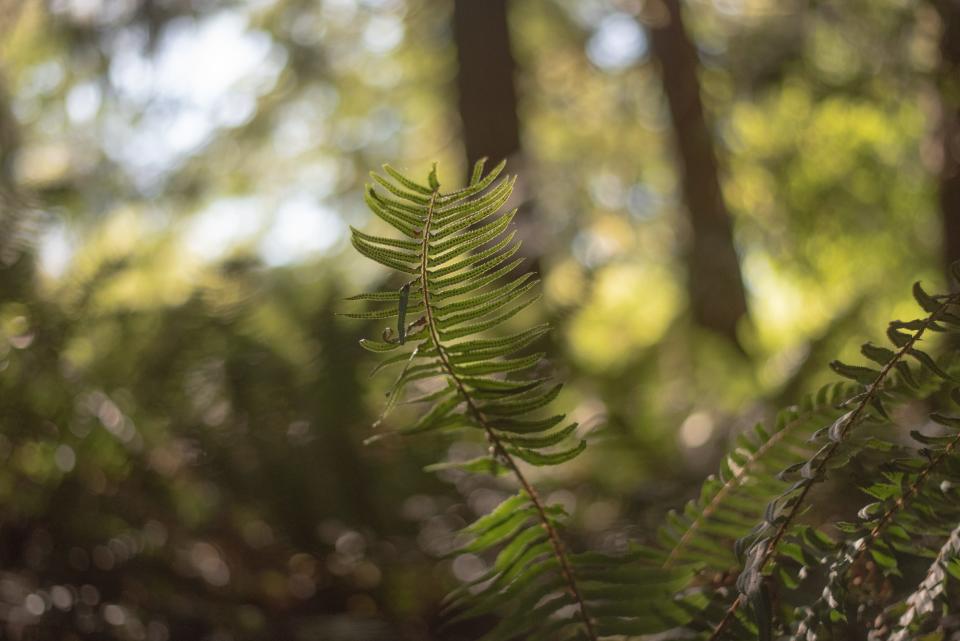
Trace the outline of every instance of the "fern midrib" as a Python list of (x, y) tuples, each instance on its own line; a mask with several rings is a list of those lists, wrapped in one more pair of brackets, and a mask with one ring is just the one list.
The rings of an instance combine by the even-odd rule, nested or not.
[[(812, 479), (818, 478), (845, 438), (850, 429), (855, 425), (860, 416), (885, 380), (889, 372), (920, 339), (927, 329), (935, 322), (938, 315), (945, 311), (948, 305), (954, 303), (960, 294), (954, 294), (943, 301), (938, 309), (928, 315), (923, 324), (881, 369), (876, 378), (866, 391), (864, 397), (848, 416), (838, 438), (832, 444), (816, 467)], [(761, 574), (775, 553), (780, 542), (788, 530), (814, 484), (811, 479), (803, 488), (774, 535), (769, 541), (757, 570)], [(709, 641), (716, 641), (731, 622), (746, 598), (741, 592), (731, 605), (709, 638)]]
[(590, 640), (598, 641), (598, 637), (577, 584), (572, 568), (559, 536), (548, 517), (544, 505), (535, 489), (522, 472), (516, 462), (503, 445), (486, 418), (474, 402), (449, 360), (445, 347), (442, 343), (430, 300), (429, 274), (428, 270), (430, 229), (436, 202), (440, 194), (439, 189), (434, 189), (427, 207), (426, 217), (421, 231), (422, 237), (420, 264), (421, 293), (423, 301), (428, 330), (435, 346), (444, 369), (464, 400), (469, 412), (483, 429), (495, 452), (508, 466), (528, 496), (547, 535), (559, 564), (560, 570), (571, 596), (577, 604), (580, 617)]

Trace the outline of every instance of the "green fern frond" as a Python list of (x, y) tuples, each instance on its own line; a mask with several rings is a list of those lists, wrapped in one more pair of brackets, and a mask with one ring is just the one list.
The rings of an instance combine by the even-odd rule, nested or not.
[(659, 538), (665, 552), (664, 567), (693, 563), (702, 563), (707, 571), (726, 572), (737, 569), (739, 564), (733, 544), (746, 535), (763, 516), (763, 511), (770, 500), (782, 493), (789, 483), (779, 479), (778, 474), (799, 458), (805, 458), (813, 452), (810, 437), (828, 420), (835, 420), (842, 412), (837, 406), (850, 396), (849, 387), (845, 382), (822, 387), (816, 394), (806, 397), (799, 406), (779, 413), (770, 429), (758, 424), (754, 429), (739, 436), (732, 452), (722, 461), (719, 473), (704, 481), (699, 498), (688, 503), (682, 513), (672, 513), (667, 524), (660, 529)]
[(816, 435), (821, 444), (811, 456), (790, 466), (781, 477), (792, 483), (767, 505), (764, 518), (738, 546), (746, 560), (737, 580), (738, 594), (709, 636), (711, 640), (720, 639), (737, 621), (742, 621), (741, 610), (747, 605), (761, 641), (772, 638), (775, 618), (769, 591), (773, 570), (784, 568), (777, 561), (786, 546), (801, 542), (801, 528), (795, 521), (806, 505), (810, 490), (865, 449), (890, 449), (889, 444), (874, 438), (860, 438), (850, 433), (864, 424), (884, 425), (889, 422), (888, 403), (894, 402), (898, 380), (915, 382), (913, 374), (905, 370), (907, 357), (912, 358), (933, 377), (950, 381), (950, 376), (918, 345), (926, 333), (947, 331), (944, 321), (952, 316), (960, 295), (928, 296), (918, 284), (913, 288), (915, 297), (928, 316), (911, 321), (895, 321), (890, 324), (888, 335), (896, 350), (878, 349), (874, 346), (864, 346), (864, 354), (879, 365), (880, 369), (849, 365), (838, 362), (831, 364), (834, 370), (861, 386), (860, 391), (845, 402), (846, 411), (832, 423), (823, 427)]
[[(823, 425), (832, 426), (846, 413), (845, 408), (860, 394), (858, 386), (843, 381), (822, 387), (818, 392), (803, 399), (799, 406), (780, 412), (770, 428), (759, 425), (752, 430), (738, 436), (733, 449), (723, 461), (718, 474), (710, 477), (703, 484), (699, 498), (687, 504), (682, 513), (671, 513), (658, 533), (663, 566), (669, 568), (699, 564), (701, 576), (724, 576), (739, 573), (741, 552), (737, 546), (748, 543), (757, 526), (775, 518), (768, 513), (771, 502), (794, 484), (805, 463), (823, 445), (818, 443), (826, 431)], [(797, 530), (794, 540), (783, 545), (778, 575), (788, 588), (799, 585), (798, 570), (816, 565), (833, 548), (833, 541), (821, 533), (806, 528)], [(897, 407), (911, 399), (910, 387), (899, 379), (889, 386), (887, 403)], [(742, 633), (756, 629), (755, 623), (741, 616), (737, 622)], [(856, 447), (883, 446), (872, 439), (856, 442)], [(846, 457), (837, 455), (834, 460), (847, 459), (856, 449), (847, 447)], [(698, 613), (697, 620), (710, 621), (705, 613)], [(925, 389), (933, 388), (924, 380)]]
[[(597, 640), (596, 622), (578, 579), (574, 560), (561, 541), (562, 510), (544, 504), (524, 475), (519, 460), (532, 465), (557, 465), (577, 456), (587, 444), (577, 437), (577, 424), (563, 425), (564, 417), (542, 415), (562, 388), (530, 373), (539, 368), (544, 354), (524, 351), (549, 329), (544, 324), (506, 336), (477, 336), (501, 326), (537, 299), (531, 294), (538, 281), (530, 274), (511, 275), (522, 261), (513, 257), (520, 247), (511, 226), (517, 211), (501, 212), (511, 194), (515, 178), (497, 179), (505, 163), (484, 175), (482, 161), (475, 166), (469, 186), (444, 194), (434, 168), (424, 186), (386, 165), (384, 175), (372, 174), (374, 185), (366, 188), (365, 199), (373, 214), (401, 233), (403, 238), (384, 237), (352, 229), (351, 241), (358, 252), (410, 279), (396, 292), (371, 292), (350, 298), (387, 306), (346, 315), (361, 319), (397, 319), (396, 329), (386, 328), (381, 341), (362, 341), (363, 348), (376, 353), (393, 352), (376, 369), (403, 364), (383, 414), (401, 402), (429, 403), (428, 408), (413, 424), (391, 433), (404, 435), (443, 431), (480, 431), (490, 445), (490, 456), (468, 461), (449, 461), (428, 467), (434, 470), (454, 468), (477, 473), (512, 473), (521, 491), (465, 530), (472, 539), (459, 553), (493, 556), (491, 569), (475, 582), (456, 591), (447, 602), (447, 610), (458, 620), (496, 612), (502, 619), (484, 638), (489, 641), (519, 637), (553, 639), (579, 634)], [(412, 398), (406, 398), (408, 389), (424, 388)]]
[[(930, 418), (951, 430), (949, 435), (928, 436), (916, 430), (911, 433), (919, 448), (910, 452), (890, 445), (890, 450), (907, 455), (888, 464), (881, 479), (864, 489), (865, 493), (876, 500), (860, 508), (857, 523), (838, 523), (837, 527), (844, 533), (845, 542), (828, 560), (827, 572), (828, 580), (821, 597), (806, 613), (797, 630), (797, 637), (811, 641), (820, 638), (829, 638), (829, 628), (833, 623), (846, 621), (867, 605), (850, 597), (851, 572), (866, 560), (872, 561), (882, 574), (892, 579), (900, 578), (899, 560), (905, 556), (925, 556), (930, 546), (947, 534), (960, 518), (960, 493), (954, 484), (960, 468), (960, 420), (935, 413)], [(881, 605), (875, 597), (871, 605), (875, 608)], [(858, 625), (867, 625), (867, 621), (859, 621)]]

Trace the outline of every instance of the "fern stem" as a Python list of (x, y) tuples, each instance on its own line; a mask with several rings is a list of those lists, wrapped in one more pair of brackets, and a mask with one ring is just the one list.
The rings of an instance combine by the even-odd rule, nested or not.
[(516, 462), (503, 445), (486, 418), (476, 405), (451, 363), (445, 348), (441, 342), (430, 299), (428, 271), (430, 227), (437, 199), (440, 193), (438, 189), (434, 189), (427, 207), (426, 218), (421, 232), (422, 238), (420, 270), (421, 290), (428, 330), (447, 375), (457, 388), (464, 401), (469, 412), (483, 429), (496, 457), (500, 458), (512, 472), (530, 500), (547, 535), (559, 564), (560, 572), (567, 586), (567, 590), (578, 606), (579, 613), (590, 641), (598, 641), (598, 636), (588, 612), (560, 537), (547, 515), (544, 504), (533, 486), (524, 475)]
[[(761, 574), (770, 561), (803, 505), (814, 483), (814, 479), (819, 478), (848, 433), (874, 398), (892, 368), (909, 352), (939, 315), (951, 304), (955, 303), (960, 294), (954, 294), (944, 299), (938, 309), (928, 315), (923, 324), (881, 369), (874, 381), (869, 386), (855, 409), (847, 415), (838, 437), (826, 451), (816, 467), (810, 481), (804, 485), (795, 502), (788, 508), (788, 512), (772, 538), (767, 542), (762, 559), (756, 568)], [(732, 621), (745, 600), (745, 595), (740, 593), (711, 634), (708, 641), (717, 641)]]

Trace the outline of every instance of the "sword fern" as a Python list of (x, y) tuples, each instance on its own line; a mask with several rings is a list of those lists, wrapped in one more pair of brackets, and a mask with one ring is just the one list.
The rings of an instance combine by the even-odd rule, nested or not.
[(484, 174), (484, 161), (477, 164), (467, 187), (443, 193), (435, 168), (421, 185), (385, 164), (385, 175), (371, 174), (380, 190), (368, 184), (365, 199), (372, 212), (399, 232), (404, 238), (374, 236), (352, 229), (352, 244), (362, 255), (412, 277), (397, 290), (363, 294), (351, 298), (387, 304), (376, 311), (347, 314), (355, 318), (375, 319), (396, 318), (396, 330), (385, 330), (381, 341), (361, 341), (364, 348), (378, 353), (401, 351), (401, 355), (387, 357), (385, 364), (403, 364), (388, 403), (388, 411), (412, 383), (428, 389), (417, 401), (430, 405), (428, 411), (399, 434), (458, 430), (479, 431), (490, 445), (490, 456), (471, 461), (440, 464), (480, 472), (506, 472), (514, 476), (521, 491), (465, 530), (474, 540), (464, 549), (477, 553), (499, 548), (492, 570), (478, 581), (486, 586), (478, 597), (463, 589), (451, 596), (448, 604), (463, 617), (496, 610), (505, 618), (486, 638), (505, 639), (535, 628), (569, 605), (576, 609), (576, 618), (556, 618), (548, 627), (556, 633), (566, 627), (593, 640), (598, 635), (570, 556), (559, 533), (562, 510), (546, 505), (525, 474), (520, 462), (538, 466), (558, 464), (576, 457), (587, 444), (576, 435), (577, 424), (564, 424), (564, 416), (541, 414), (562, 389), (545, 378), (529, 375), (540, 364), (543, 353), (516, 356), (549, 330), (542, 324), (507, 336), (477, 336), (502, 324), (536, 300), (531, 294), (538, 281), (530, 274), (513, 275), (522, 260), (513, 258), (520, 246), (509, 226), (517, 211), (501, 211), (512, 192), (514, 177), (497, 180), (505, 163)]

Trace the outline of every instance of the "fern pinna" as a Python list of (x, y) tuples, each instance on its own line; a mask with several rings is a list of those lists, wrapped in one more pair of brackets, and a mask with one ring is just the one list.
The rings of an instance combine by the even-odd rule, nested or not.
[[(527, 349), (549, 329), (543, 324), (505, 336), (477, 336), (502, 324), (532, 302), (536, 279), (528, 274), (512, 275), (521, 262), (511, 222), (517, 211), (502, 212), (514, 180), (497, 180), (504, 164), (484, 176), (481, 161), (466, 188), (442, 193), (435, 170), (419, 185), (387, 165), (365, 196), (373, 213), (402, 234), (401, 238), (376, 236), (353, 230), (352, 243), (360, 253), (405, 275), (399, 288), (352, 297), (381, 304), (381, 309), (347, 315), (363, 319), (395, 319), (379, 340), (362, 340), (365, 349), (386, 355), (377, 369), (393, 366), (400, 369), (383, 414), (400, 402), (426, 405), (418, 420), (392, 434), (472, 430), (489, 441), (489, 455), (474, 460), (439, 463), (431, 468), (513, 475), (519, 491), (464, 530), (469, 542), (458, 552), (490, 557), (490, 570), (450, 594), (445, 605), (452, 621), (495, 613), (499, 622), (483, 636), (486, 641), (618, 638), (657, 634), (658, 638), (823, 640), (853, 638), (907, 640), (932, 632), (942, 636), (955, 628), (960, 606), (951, 582), (960, 579), (960, 419), (944, 406), (960, 402), (960, 392), (950, 389), (952, 365), (936, 361), (925, 346), (932, 335), (960, 333), (960, 294), (928, 295), (918, 283), (913, 294), (926, 315), (911, 321), (893, 321), (888, 328), (889, 348), (868, 343), (861, 350), (869, 365), (831, 364), (846, 381), (827, 386), (776, 417), (774, 423), (740, 434), (717, 475), (707, 479), (698, 498), (667, 519), (653, 545), (635, 546), (621, 556), (569, 552), (560, 538), (564, 510), (544, 504), (524, 474), (522, 464), (555, 465), (576, 457), (585, 447), (574, 425), (546, 410), (561, 388), (529, 373), (543, 357)], [(830, 484), (842, 479), (852, 461), (861, 469), (858, 509), (846, 520), (809, 511)], [(902, 426), (918, 402), (932, 409), (919, 424)]]

